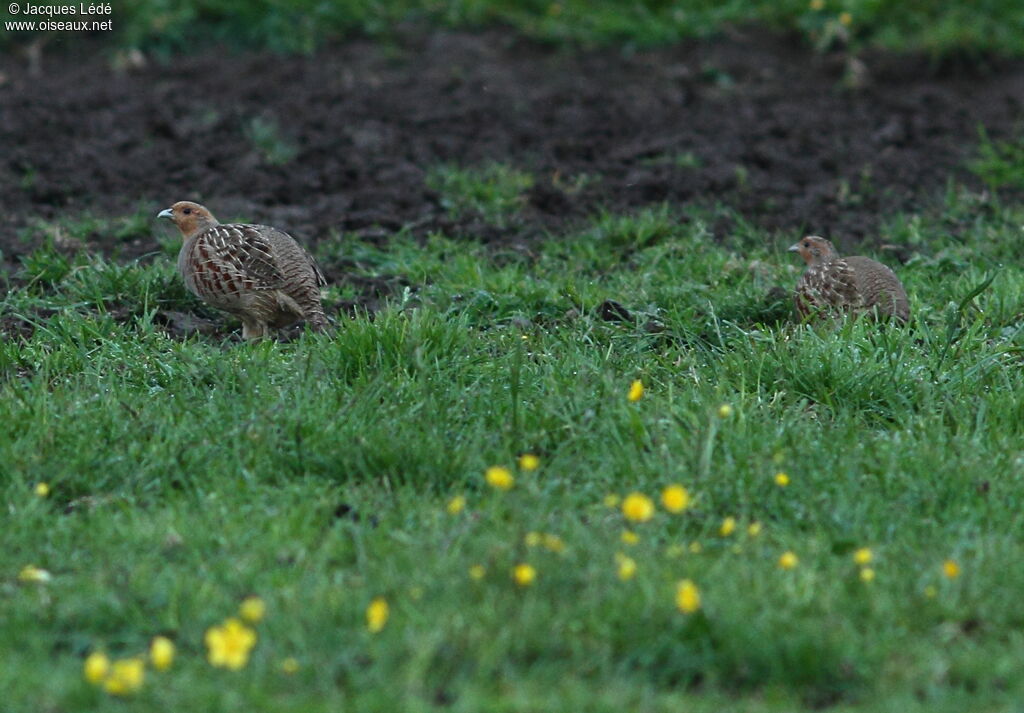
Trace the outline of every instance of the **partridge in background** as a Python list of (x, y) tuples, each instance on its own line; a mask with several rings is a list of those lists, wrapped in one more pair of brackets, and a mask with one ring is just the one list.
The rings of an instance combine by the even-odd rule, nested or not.
[(326, 280), (311, 256), (289, 235), (272, 227), (247, 224), (221, 224), (204, 206), (183, 200), (158, 213), (158, 217), (170, 219), (182, 233), (184, 241), (178, 257), (178, 268), (189, 290), (210, 305), (239, 317), (243, 325), (242, 338), (249, 340), (267, 337), (270, 328), (282, 328), (304, 319), (313, 330), (322, 331), (329, 325), (321, 305), (320, 288)]
[(841, 311), (857, 313), (875, 312), (880, 316), (892, 316), (903, 322), (909, 321), (910, 311), (908, 297), (900, 281), (890, 268), (870, 258), (858, 257), (841, 258), (829, 240), (816, 236), (807, 236), (787, 250), (799, 253), (807, 265), (807, 270), (797, 283), (795, 295), (796, 310), (803, 319), (816, 313)]

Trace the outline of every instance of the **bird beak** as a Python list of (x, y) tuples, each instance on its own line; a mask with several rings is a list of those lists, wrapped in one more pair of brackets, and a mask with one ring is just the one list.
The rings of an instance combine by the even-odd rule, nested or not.
[(800, 248), (800, 244), (799, 242), (790, 246), (787, 250), (787, 252), (799, 252)]
[(163, 210), (159, 213), (158, 212), (157, 218), (162, 218), (173, 219), (173, 215), (172, 210), (168, 208)]

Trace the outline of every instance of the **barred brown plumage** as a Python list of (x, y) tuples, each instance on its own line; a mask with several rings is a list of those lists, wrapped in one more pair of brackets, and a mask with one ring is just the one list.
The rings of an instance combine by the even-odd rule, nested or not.
[(189, 290), (209, 304), (239, 317), (243, 324), (243, 339), (258, 339), (268, 336), (269, 329), (284, 327), (304, 319), (313, 330), (322, 331), (329, 325), (321, 305), (320, 287), (326, 283), (322, 273), (311, 256), (288, 234), (269, 226), (245, 224), (221, 224), (204, 206), (181, 200), (157, 216), (170, 219), (182, 233), (184, 240), (178, 259), (178, 268)]
[(796, 309), (801, 318), (807, 318), (817, 313), (840, 311), (859, 313), (875, 312), (880, 316), (890, 316), (907, 323), (910, 316), (909, 300), (899, 279), (888, 267), (870, 258), (856, 257), (841, 258), (829, 240), (818, 236), (807, 236), (789, 248), (789, 252), (798, 252), (807, 264), (807, 269), (797, 284), (795, 294)]

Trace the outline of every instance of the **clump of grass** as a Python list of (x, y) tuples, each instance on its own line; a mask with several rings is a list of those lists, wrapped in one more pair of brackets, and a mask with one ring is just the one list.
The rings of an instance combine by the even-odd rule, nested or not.
[(1020, 138), (1002, 141), (992, 141), (985, 130), (981, 129), (979, 134), (978, 157), (967, 165), (977, 175), (992, 189), (1010, 188), (1019, 189), (1024, 188), (1024, 141)]
[(278, 124), (275, 120), (262, 117), (254, 117), (244, 126), (244, 135), (266, 163), (272, 166), (282, 166), (288, 164), (296, 158), (299, 152), (297, 145), (285, 137)]
[(532, 175), (504, 164), (492, 163), (476, 168), (468, 168), (451, 165), (438, 166), (428, 174), (427, 185), (441, 194), (441, 201), (454, 218), (458, 218), (469, 213), (477, 213), (493, 224), (505, 225), (522, 206), (525, 200), (525, 194), (535, 183)]

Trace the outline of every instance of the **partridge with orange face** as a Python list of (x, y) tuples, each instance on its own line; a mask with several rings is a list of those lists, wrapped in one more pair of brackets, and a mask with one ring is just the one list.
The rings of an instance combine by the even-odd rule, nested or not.
[(221, 224), (204, 206), (183, 200), (158, 213), (158, 217), (171, 219), (185, 238), (178, 259), (178, 269), (190, 291), (209, 304), (239, 317), (243, 325), (242, 337), (248, 340), (267, 337), (271, 328), (281, 328), (304, 319), (313, 330), (321, 331), (329, 325), (321, 305), (320, 286), (325, 284), (324, 277), (312, 257), (288, 234), (268, 226), (244, 224)]
[(840, 257), (830, 241), (818, 236), (807, 236), (787, 250), (799, 253), (807, 265), (807, 270), (797, 283), (795, 295), (796, 310), (802, 319), (823, 312), (875, 313), (879, 316), (894, 317), (902, 322), (908, 322), (910, 315), (909, 299), (900, 281), (890, 268), (872, 259), (864, 257)]

